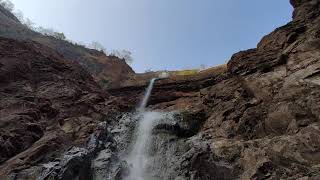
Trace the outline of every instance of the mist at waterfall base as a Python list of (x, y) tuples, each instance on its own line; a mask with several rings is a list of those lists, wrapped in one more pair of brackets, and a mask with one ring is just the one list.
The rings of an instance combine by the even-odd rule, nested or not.
[(164, 118), (164, 114), (159, 112), (152, 112), (144, 111), (146, 112), (141, 112), (139, 113), (141, 116), (137, 126), (136, 133), (136, 140), (133, 146), (132, 150), (127, 159), (130, 168), (130, 172), (129, 176), (126, 180), (148, 180), (147, 177), (147, 173), (146, 171), (148, 166), (150, 166), (151, 161), (149, 161), (149, 153), (152, 137), (151, 139), (152, 134), (152, 130), (158, 121)]
[(161, 119), (165, 118), (166, 114), (159, 112), (151, 111), (147, 111), (146, 108), (149, 99), (155, 82), (158, 79), (154, 78), (150, 82), (149, 86), (147, 88), (144, 96), (138, 109), (137, 118), (139, 119), (136, 126), (135, 135), (135, 141), (132, 147), (132, 149), (127, 159), (130, 169), (130, 173), (127, 180), (148, 180), (147, 174), (146, 170), (150, 162), (148, 156), (151, 144), (152, 129)]

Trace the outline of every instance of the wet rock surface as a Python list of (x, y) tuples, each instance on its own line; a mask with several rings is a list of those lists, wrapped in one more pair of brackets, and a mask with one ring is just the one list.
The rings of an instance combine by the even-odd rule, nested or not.
[(68, 150), (61, 156), (52, 161), (40, 164), (21, 171), (17, 173), (12, 173), (8, 175), (7, 179), (38, 179), (42, 180), (47, 179), (72, 180), (82, 180), (93, 179), (93, 175), (91, 169), (91, 161), (96, 157), (97, 153), (106, 148), (105, 143), (112, 141), (109, 133), (107, 129), (106, 123), (100, 123), (97, 128), (96, 132), (91, 135), (85, 147), (72, 147)]
[[(210, 145), (203, 141), (201, 139), (200, 135), (195, 135), (198, 127), (189, 126), (185, 126), (185, 122), (190, 121), (185, 114), (183, 117), (180, 113), (174, 112), (156, 112), (161, 113), (162, 117), (154, 126), (154, 129), (150, 138), (150, 150), (148, 153), (146, 174), (147, 178), (156, 180), (164, 179), (173, 180), (178, 178), (187, 179), (193, 178), (194, 179), (210, 179), (214, 173), (218, 178), (231, 179), (237, 176), (232, 172), (233, 169), (219, 161), (211, 162), (212, 155)], [(137, 128), (136, 123), (140, 118), (138, 114), (134, 113), (131, 113), (122, 115), (117, 123), (110, 127), (112, 129), (111, 133), (117, 146), (108, 146), (104, 151), (103, 149), (93, 162), (93, 171), (97, 180), (102, 179), (127, 179), (131, 169), (132, 164), (128, 164), (127, 159), (132, 148), (133, 142), (135, 142), (135, 132)], [(182, 136), (177, 129), (183, 129), (189, 132), (194, 132), (194, 134), (187, 136)], [(213, 164), (215, 168), (208, 166), (207, 170), (198, 165), (204, 163)], [(173, 126), (177, 128), (170, 128)]]

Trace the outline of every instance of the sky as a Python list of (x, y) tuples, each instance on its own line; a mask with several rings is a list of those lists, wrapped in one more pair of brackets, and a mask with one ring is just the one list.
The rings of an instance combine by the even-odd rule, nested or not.
[(115, 49), (121, 50), (125, 49), (132, 52), (134, 60), (131, 65), (136, 72), (143, 72), (147, 70), (177, 70), (198, 68), (202, 65), (209, 67), (226, 63), (234, 53), (243, 50), (254, 48), (263, 36), (271, 32), (277, 27), (284, 25), (291, 20), (293, 10), (288, 0), (173, 0), (11, 0), (19, 10), (36, 24), (48, 28), (52, 28), (65, 34), (67, 38), (77, 42), (89, 43), (95, 41), (100, 42), (109, 52)]

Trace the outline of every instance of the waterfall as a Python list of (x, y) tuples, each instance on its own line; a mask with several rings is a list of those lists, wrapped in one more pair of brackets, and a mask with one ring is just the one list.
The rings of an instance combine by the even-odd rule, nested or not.
[(144, 96), (139, 107), (137, 116), (139, 120), (137, 124), (136, 134), (136, 138), (131, 151), (127, 159), (130, 169), (130, 174), (127, 180), (148, 180), (146, 177), (146, 170), (148, 163), (148, 152), (150, 147), (151, 141), (152, 130), (156, 122), (162, 118), (162, 114), (158, 112), (149, 112), (145, 110), (155, 82), (157, 78), (153, 78), (150, 82), (147, 88)]
[(144, 111), (146, 107), (150, 96), (155, 82), (157, 79), (158, 78), (155, 78), (151, 79), (151, 80), (147, 88), (144, 96), (139, 107), (139, 111), (142, 112)]
[(129, 165), (130, 169), (130, 174), (128, 179), (126, 180), (148, 180), (146, 170), (150, 163), (148, 155), (149, 153), (151, 143), (152, 131), (153, 128), (157, 121), (163, 118), (163, 114), (158, 112), (144, 112), (141, 117), (138, 125), (136, 141), (128, 158), (127, 161)]
[[(125, 113), (112, 125), (110, 133), (112, 134), (112, 143), (106, 143), (106, 149), (102, 150), (93, 162), (94, 176), (95, 180), (166, 180), (181, 176), (175, 167), (181, 164), (179, 160), (181, 153), (189, 150), (183, 138), (180, 142), (175, 133), (175, 128), (177, 124), (181, 119), (177, 112), (165, 112), (146, 109), (156, 79), (152, 79), (145, 91), (140, 103), (137, 105), (136, 112), (129, 113)], [(159, 79), (164, 77), (159, 77)]]

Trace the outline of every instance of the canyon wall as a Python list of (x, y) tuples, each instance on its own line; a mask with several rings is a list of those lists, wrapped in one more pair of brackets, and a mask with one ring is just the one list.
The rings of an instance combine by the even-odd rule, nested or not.
[[(157, 80), (147, 108), (164, 112), (176, 112), (178, 117), (174, 119), (173, 123), (163, 122), (153, 129), (155, 137), (154, 159), (166, 165), (161, 166), (167, 174), (159, 172), (159, 176), (174, 180), (187, 179), (199, 180), (214, 179), (290, 179), (311, 180), (320, 178), (320, 87), (320, 0), (290, 0), (294, 10), (292, 22), (277, 29), (262, 39), (256, 48), (236, 53), (226, 65), (214, 69), (208, 73), (201, 73), (192, 76), (174, 77)], [(60, 168), (57, 173), (60, 179), (88, 178), (75, 169), (86, 169), (94, 174), (89, 167), (93, 160), (93, 171), (100, 168), (105, 172), (116, 173), (116, 179), (121, 179), (125, 174), (125, 166), (119, 163), (119, 152), (123, 152), (132, 137), (128, 136), (134, 127), (135, 119), (125, 118), (128, 112), (133, 112), (143, 95), (147, 82), (112, 88), (105, 92), (95, 83), (91, 75), (76, 63), (72, 63), (52, 49), (33, 41), (19, 41), (0, 37), (0, 128), (0, 164), (0, 175), (12, 175), (18, 179), (29, 173), (36, 166), (56, 161)], [(94, 141), (97, 148), (91, 149), (92, 137), (96, 137), (105, 143), (102, 148)]]

